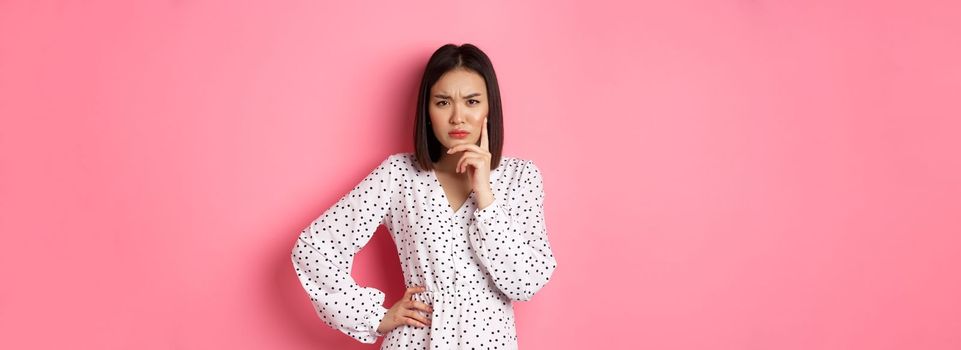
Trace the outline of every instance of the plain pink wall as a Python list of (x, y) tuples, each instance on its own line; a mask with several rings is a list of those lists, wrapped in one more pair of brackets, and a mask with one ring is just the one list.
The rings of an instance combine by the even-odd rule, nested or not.
[[(393, 2), (245, 1), (6, 1), (0, 3), (0, 348), (183, 349), (317, 349), (364, 348), (316, 318), (288, 260), (298, 231), (330, 206), (389, 153), (409, 151), (417, 82), (429, 54), (443, 43), (474, 43), (492, 56), (505, 98), (506, 154), (535, 160), (544, 172), (549, 235), (559, 264), (553, 279), (529, 302), (516, 304), (521, 349), (597, 348), (670, 349), (961, 349), (961, 155), (961, 8), (956, 1), (660, 1), (637, 5), (630, 1)], [(403, 280), (391, 240), (383, 227), (359, 256), (354, 273), (359, 282), (386, 290), (390, 303), (401, 296)]]

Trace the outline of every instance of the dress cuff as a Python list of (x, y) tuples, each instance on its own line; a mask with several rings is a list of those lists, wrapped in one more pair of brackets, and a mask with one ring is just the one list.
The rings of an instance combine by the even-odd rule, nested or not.
[(390, 310), (380, 305), (368, 321), (369, 328), (371, 333), (375, 338), (380, 337), (386, 335), (386, 334), (378, 332), (377, 330), (386, 313)]
[(474, 214), (475, 219), (488, 224), (497, 216), (501, 208), (503, 201), (500, 197), (495, 197), (493, 202), (492, 202), (487, 206), (482, 209), (475, 209)]

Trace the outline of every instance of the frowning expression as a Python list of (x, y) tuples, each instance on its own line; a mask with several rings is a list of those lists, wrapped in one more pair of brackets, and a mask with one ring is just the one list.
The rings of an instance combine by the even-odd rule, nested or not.
[(471, 143), (478, 144), (484, 121), (488, 114), (489, 107), (486, 91), (485, 79), (479, 73), (459, 67), (444, 73), (430, 89), (430, 105), (428, 109), (434, 135), (446, 149), (461, 144)]

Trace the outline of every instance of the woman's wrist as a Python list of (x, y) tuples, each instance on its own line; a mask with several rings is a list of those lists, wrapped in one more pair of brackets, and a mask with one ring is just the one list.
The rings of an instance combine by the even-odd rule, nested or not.
[(477, 193), (476, 203), (479, 210), (483, 209), (490, 205), (495, 200), (493, 193), (488, 189), (482, 190)]

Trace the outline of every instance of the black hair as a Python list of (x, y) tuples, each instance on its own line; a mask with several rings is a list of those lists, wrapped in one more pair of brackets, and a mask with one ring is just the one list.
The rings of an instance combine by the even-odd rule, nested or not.
[(501, 98), (498, 84), (493, 66), (488, 56), (474, 45), (466, 43), (459, 46), (452, 44), (446, 44), (437, 49), (431, 56), (426, 65), (419, 88), (418, 99), (415, 116), (414, 137), (414, 153), (416, 161), (421, 168), (426, 170), (433, 169), (433, 163), (441, 158), (442, 146), (428, 123), (430, 119), (429, 112), (430, 90), (443, 74), (455, 69), (467, 69), (477, 73), (485, 79), (488, 104), (487, 129), (488, 144), (491, 155), (491, 170), (495, 169), (500, 162), (503, 143), (503, 116)]

